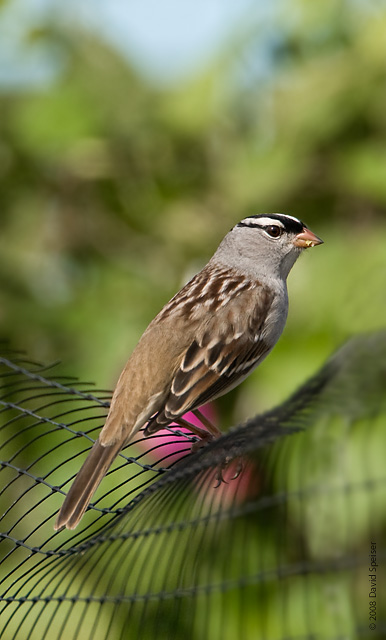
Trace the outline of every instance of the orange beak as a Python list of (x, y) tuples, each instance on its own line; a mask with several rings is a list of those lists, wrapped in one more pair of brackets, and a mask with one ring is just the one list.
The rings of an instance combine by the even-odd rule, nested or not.
[(302, 248), (302, 249), (316, 246), (323, 243), (323, 240), (317, 236), (310, 230), (306, 227), (304, 227), (302, 232), (296, 235), (292, 243), (297, 247)]

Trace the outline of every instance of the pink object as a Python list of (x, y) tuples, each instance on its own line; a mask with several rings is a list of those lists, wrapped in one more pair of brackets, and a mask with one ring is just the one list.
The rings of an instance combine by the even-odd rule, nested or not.
[[(245, 460), (241, 460), (243, 468), (239, 476), (233, 479), (239, 468), (240, 458), (230, 462), (222, 471), (222, 476), (225, 482), (216, 487), (217, 482), (216, 475), (221, 471), (212, 472), (210, 480), (206, 479), (202, 484), (200, 475), (197, 480), (197, 489), (200, 494), (204, 493), (205, 501), (212, 506), (228, 507), (232, 504), (238, 504), (249, 498), (256, 496), (259, 492), (259, 478), (253, 466)], [(179, 459), (185, 457), (191, 448), (191, 442), (184, 437), (173, 433), (169, 430), (164, 429), (157, 432), (155, 436), (139, 441), (138, 445), (145, 449), (151, 458), (159, 461), (161, 466), (169, 466), (176, 463)], [(213, 424), (217, 423), (217, 415), (213, 404), (207, 404), (199, 409)], [(201, 428), (206, 428), (192, 412), (184, 414), (184, 419)], [(181, 433), (185, 433), (190, 436), (194, 435), (187, 429), (173, 423), (169, 427)]]
[[(163, 429), (157, 432), (154, 436), (147, 439), (141, 440), (138, 444), (146, 449), (151, 457), (160, 460), (164, 460), (165, 467), (177, 462), (180, 458), (184, 457), (191, 447), (191, 440), (177, 434), (179, 433), (187, 434), (191, 439), (193, 435), (189, 429), (181, 427), (173, 422), (168, 429)], [(217, 416), (213, 404), (208, 404), (200, 408), (201, 413), (213, 423), (217, 423)], [(184, 415), (184, 419), (201, 428), (205, 429), (205, 427), (193, 413), (190, 412)], [(175, 429), (177, 433), (172, 433), (169, 429)]]

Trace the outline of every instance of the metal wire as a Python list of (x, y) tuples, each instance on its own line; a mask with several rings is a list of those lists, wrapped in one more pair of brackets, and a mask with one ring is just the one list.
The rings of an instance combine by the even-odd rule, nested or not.
[[(53, 522), (64, 496), (104, 422), (111, 396), (73, 378), (53, 375), (54, 370), (7, 351), (0, 359), (0, 568), (0, 639), (134, 638), (272, 639), (379, 638), (386, 632), (386, 612), (379, 592), (375, 635), (371, 619), (369, 569), (372, 545), (376, 547), (377, 580), (384, 579), (386, 560), (386, 470), (383, 462), (386, 443), (386, 332), (349, 340), (321, 369), (282, 405), (250, 420), (194, 453), (189, 452), (194, 438), (175, 428), (145, 439), (141, 434), (122, 452), (102, 484), (77, 530), (54, 532)], [(220, 468), (227, 481), (214, 489)], [(236, 479), (229, 479), (241, 463), (243, 470)]]

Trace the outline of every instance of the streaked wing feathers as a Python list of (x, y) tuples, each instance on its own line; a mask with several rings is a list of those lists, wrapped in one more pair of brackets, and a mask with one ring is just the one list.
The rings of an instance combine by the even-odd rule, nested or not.
[[(180, 416), (192, 409), (196, 408), (220, 395), (245, 377), (258, 363), (261, 358), (269, 351), (269, 347), (260, 339), (256, 342), (240, 338), (226, 345), (220, 343), (211, 349), (205, 350), (194, 342), (191, 346), (200, 350), (201, 360), (194, 368), (187, 371), (181, 367), (175, 376), (169, 396), (165, 404), (165, 416), (170, 419), (174, 416)], [(221, 352), (217, 355), (217, 348), (220, 344)], [(214, 358), (212, 351), (216, 353)]]
[[(234, 308), (230, 311), (225, 308), (221, 317), (214, 318), (203, 334), (194, 339), (183, 356), (179, 367), (173, 379), (170, 390), (163, 409), (152, 420), (146, 429), (147, 433), (153, 433), (157, 428), (221, 395), (241, 382), (248, 374), (270, 350), (273, 346), (264, 339), (262, 330), (273, 299), (265, 289), (260, 289), (257, 295), (249, 295), (244, 301), (240, 300), (240, 307), (236, 316)], [(244, 307), (253, 304), (252, 312)], [(215, 328), (220, 326), (221, 330), (216, 332)]]

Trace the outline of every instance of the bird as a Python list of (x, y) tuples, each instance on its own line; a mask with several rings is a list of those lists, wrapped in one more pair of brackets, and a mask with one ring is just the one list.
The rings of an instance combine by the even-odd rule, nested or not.
[[(238, 222), (225, 236), (208, 262), (161, 310), (148, 326), (128, 360), (117, 382), (105, 424), (65, 498), (54, 525), (55, 531), (63, 528), (74, 529), (80, 521), (93, 495), (115, 458), (141, 428), (147, 437), (172, 423), (188, 427), (202, 445), (223, 433), (202, 414), (199, 408), (237, 386), (264, 360), (278, 340), (285, 326), (288, 310), (287, 276), (303, 250), (324, 243), (304, 223), (290, 215), (277, 213), (250, 215)], [(182, 417), (190, 410), (197, 416), (204, 428), (189, 423)]]

